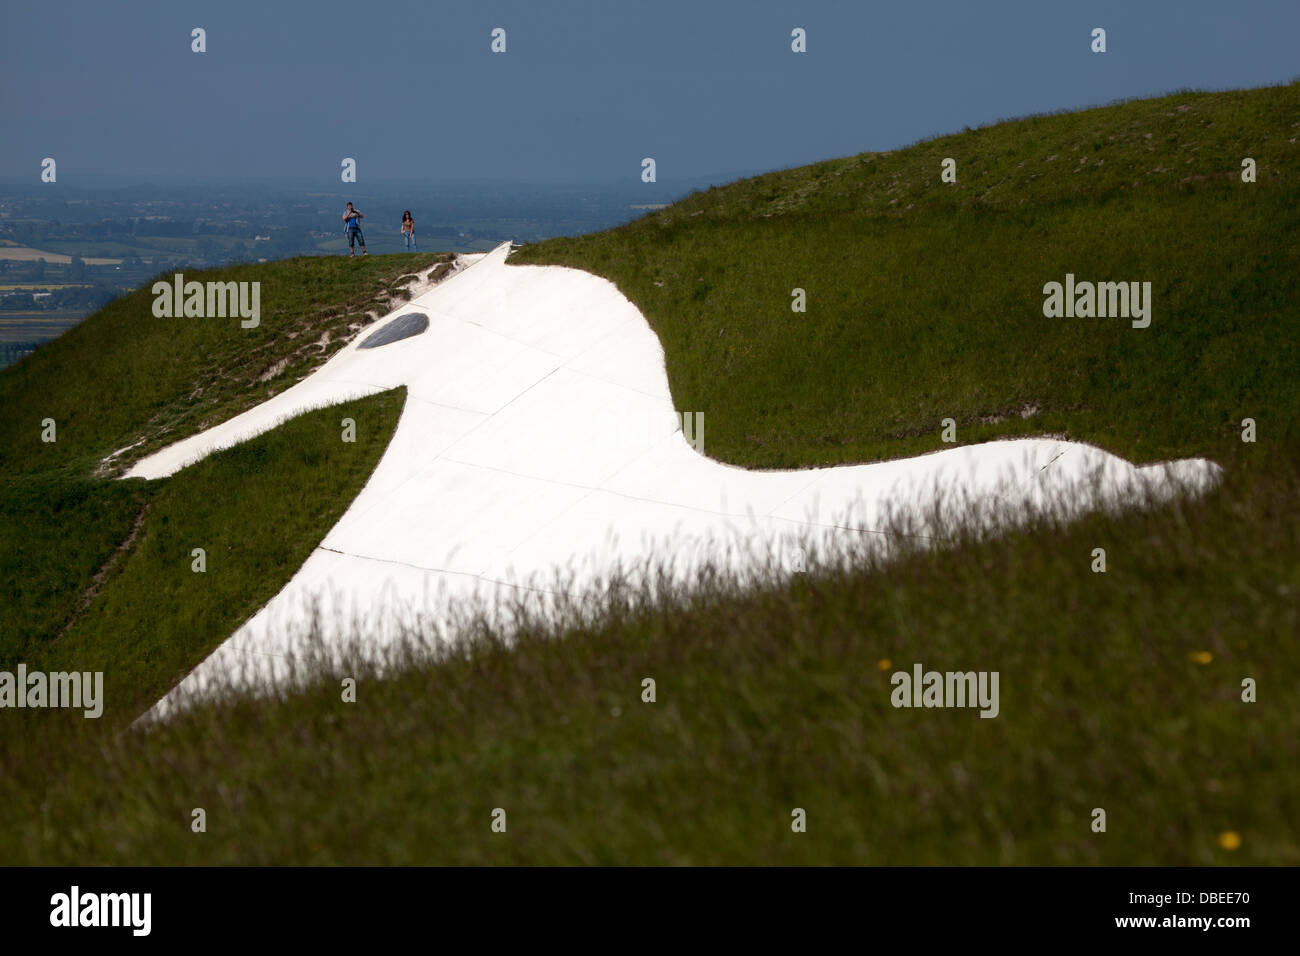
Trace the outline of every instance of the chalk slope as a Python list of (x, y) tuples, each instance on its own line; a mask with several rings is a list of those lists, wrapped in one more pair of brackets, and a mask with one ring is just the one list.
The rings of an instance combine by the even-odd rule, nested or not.
[[(1182, 483), (1203, 490), (1219, 479), (1219, 467), (1200, 458), (1140, 469), (1091, 445), (1044, 439), (993, 442), (873, 465), (756, 473), (712, 461), (689, 444), (669, 392), (662, 348), (642, 315), (610, 282), (578, 270), (552, 266), (506, 266), (508, 242), (375, 324), (304, 381), (240, 416), (141, 460), (127, 475), (156, 479), (308, 410), (406, 385), (409, 396), (390, 446), (362, 493), (282, 591), (214, 652), (154, 709), (159, 714), (217, 677), (236, 675), (264, 685), (283, 680), (314, 625), (327, 650), (358, 636), (377, 652), (415, 620), (444, 627), (453, 602), (471, 598), (493, 605), (522, 595), (542, 602), (560, 575), (576, 590), (591, 586), (615, 569), (673, 557), (678, 579), (688, 581), (700, 562), (709, 559), (745, 573), (770, 560), (795, 570), (803, 547), (828, 551), (865, 535), (882, 539), (891, 514), (912, 517), (923, 535), (934, 504), (950, 518), (969, 514), (969, 501), (1002, 501), (1019, 513), (1044, 506), (1084, 508), (1114, 504), (1134, 495), (1139, 481), (1161, 495)], [(413, 312), (428, 316), (426, 331), (374, 348), (357, 347), (372, 332)]]

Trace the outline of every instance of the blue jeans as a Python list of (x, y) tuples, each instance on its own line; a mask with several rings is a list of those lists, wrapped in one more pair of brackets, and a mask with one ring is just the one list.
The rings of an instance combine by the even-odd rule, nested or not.
[(360, 227), (350, 227), (348, 231), (349, 248), (352, 248), (359, 243), (364, 251), (365, 245), (364, 239)]
[(419, 252), (416, 243), (415, 234), (413, 230), (408, 233), (404, 233), (406, 251), (412, 251)]

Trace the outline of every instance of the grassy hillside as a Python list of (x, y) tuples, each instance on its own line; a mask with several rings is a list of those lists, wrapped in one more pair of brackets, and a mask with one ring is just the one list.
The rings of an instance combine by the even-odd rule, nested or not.
[[(334, 413), (320, 419), (314, 431), (293, 430), (298, 439), (333, 440), (314, 450), (302, 449), (286, 461), (249, 458), (247, 448), (231, 452), (246, 465), (219, 477), (207, 475), (208, 463), (161, 483), (108, 480), (140, 455), (228, 419), (306, 376), (342, 346), (347, 336), (393, 307), (415, 276), (451, 260), (447, 253), (351, 261), (310, 258), (189, 275), (200, 281), (260, 281), (261, 317), (258, 328), (242, 329), (238, 319), (154, 318), (149, 286), (118, 300), (0, 375), (0, 669), (11, 669), (14, 662), (67, 662), (83, 653), (96, 660), (115, 659), (128, 676), (132, 702), (171, 685), (246, 613), (279, 589), (331, 525), (316, 520), (341, 514), (369, 474), (395, 424), (400, 398), (375, 398), (358, 419), (358, 442), (340, 448)], [(164, 539), (174, 552), (185, 542), (165, 536), (169, 520), (212, 542), (196, 541), (183, 550), (239, 535), (251, 564), (227, 581), (230, 591), (199, 589), (164, 626), (151, 596), (161, 558), (145, 556)], [(150, 609), (143, 618), (100, 617), (100, 607)], [(219, 595), (223, 611), (198, 625), (189, 618)], [(120, 651), (132, 647), (127, 657), (148, 662), (148, 674), (130, 670)], [(289, 454), (288, 439), (270, 438), (260, 448)], [(46, 419), (53, 419), (55, 442), (42, 441)], [(159, 641), (169, 642), (168, 655), (144, 650)], [(178, 645), (167, 637), (183, 626), (188, 636)], [(302, 488), (300, 498), (280, 494), (282, 488)], [(105, 468), (103, 458), (130, 445)]]
[[(404, 299), (403, 289), (422, 273), (453, 258), (445, 253), (349, 259), (345, 257), (295, 259), (186, 274), (186, 281), (260, 282), (261, 317), (257, 328), (241, 329), (239, 318), (154, 318), (152, 283), (120, 299), (0, 375), (0, 474), (10, 477), (43, 474), (86, 475), (117, 472), (139, 458), (255, 406), (300, 380), (338, 350), (352, 334)], [(58, 442), (42, 443), (41, 420), (48, 417), (58, 424)], [(114, 459), (115, 468), (99, 473), (100, 459), (126, 446), (132, 446)]]
[[(1300, 687), (1300, 479), (1297, 432), (1295, 143), (1300, 133), (1300, 85), (1239, 93), (1191, 94), (1003, 124), (898, 150), (834, 161), (714, 189), (609, 233), (526, 246), (515, 261), (564, 263), (608, 275), (645, 313), (663, 340), (676, 406), (706, 412), (709, 454), (747, 466), (794, 466), (907, 455), (939, 448), (939, 419), (957, 419), (959, 441), (1048, 432), (1094, 442), (1136, 460), (1207, 453), (1226, 467), (1225, 485), (1202, 500), (1024, 531), (878, 567), (820, 568), (749, 593), (707, 574), (693, 593), (643, 599), (549, 633), (493, 634), (382, 680), (360, 671), (356, 703), (345, 702), (335, 673), (314, 690), (199, 709), (151, 732), (108, 735), (98, 722), (28, 712), (0, 742), (0, 861), (20, 863), (908, 863), (1295, 864), (1300, 862), (1300, 735), (1293, 700)], [(1080, 279), (1151, 281), (1155, 298), (1151, 328), (1133, 330), (1125, 319), (1044, 319), (1042, 285), (1072, 272)], [(1001, 713), (892, 708), (890, 674), (912, 667), (1000, 672)], [(98, 524), (76, 485), (21, 504), (84, 520), (91, 545), (112, 551), (141, 507), (136, 484), (95, 484), (86, 455), (29, 476), (114, 488)], [(129, 608), (83, 626), (80, 659), (128, 632), (146, 646), (126, 667), (151, 672), (153, 622), (137, 630)], [(265, 436), (266, 467), (296, 472), (300, 435)], [(141, 583), (181, 555), (182, 542), (157, 540), (136, 559)], [(146, 427), (144, 411), (101, 413), (101, 445)], [(243, 453), (212, 460), (212, 481), (240, 480)], [(25, 411), (40, 395), (0, 380)], [(957, 159), (958, 183), (939, 182), (940, 160)], [(1241, 157), (1258, 161), (1259, 182), (1240, 182)], [(1241, 418), (1257, 419), (1259, 441), (1239, 440)], [(808, 312), (789, 310), (794, 287), (807, 290)], [(207, 833), (190, 830), (193, 808), (207, 810)], [(491, 832), (493, 809), (507, 811), (507, 833)], [(807, 833), (791, 832), (793, 809), (807, 811)], [(1107, 549), (1106, 573), (1093, 572), (1094, 548)], [(1107, 811), (1106, 833), (1092, 831), (1094, 808)], [(105, 562), (68, 558), (78, 575)], [(644, 678), (656, 680), (656, 701), (642, 701)], [(1244, 679), (1257, 681), (1257, 700), (1242, 700)], [(180, 410), (161, 389), (154, 405)]]
[[(1254, 416), (1273, 442), (1295, 443), (1300, 412), (1300, 355), (1296, 335), (1300, 292), (1299, 166), (1300, 84), (1245, 92), (1176, 95), (1076, 113), (1033, 118), (947, 136), (892, 153), (869, 153), (768, 175), (704, 192), (617, 230), (526, 246), (511, 261), (570, 265), (607, 276), (639, 307), (661, 337), (676, 407), (706, 413), (709, 454), (727, 461), (766, 468), (895, 458), (940, 448), (940, 419), (955, 418), (961, 443), (1012, 435), (1051, 433), (1091, 442), (1139, 462), (1190, 454), (1222, 455), (1237, 441), (1241, 418)], [(1151, 281), (1154, 307), (1150, 328), (1113, 318), (1044, 318), (1043, 286), (1069, 273), (1084, 281)], [(1242, 158), (1256, 159), (1258, 182), (1241, 182)], [(957, 183), (939, 179), (944, 158), (956, 159)], [(795, 288), (806, 290), (807, 313), (791, 311)]]
[[(104, 740), (90, 720), (44, 721), (0, 745), (0, 859), (12, 863), (783, 864), (1300, 864), (1300, 747), (1295, 710), (1299, 525), (1282, 519), (1300, 494), (1300, 473), (1285, 479), (1236, 483), (1204, 502), (1126, 519), (1096, 517), (1064, 530), (1044, 526), (1006, 539), (908, 559), (886, 569), (800, 575), (792, 585), (743, 594), (721, 580), (704, 579), (695, 597), (612, 612), (553, 641), (527, 631), (513, 648), (486, 639), (472, 651), (380, 681), (360, 673), (355, 704), (344, 701), (338, 678), (283, 700), (200, 710), (152, 731)], [(916, 662), (937, 670), (999, 670), (1001, 713), (983, 720), (972, 710), (894, 709), (889, 674)], [(1091, 548), (1108, 547), (1109, 572), (1090, 573)], [(1240, 702), (1241, 679), (1259, 681), (1258, 703)], [(1094, 807), (1107, 810), (1107, 832), (1091, 832)], [(807, 833), (790, 831), (795, 807), (807, 812)], [(192, 810), (207, 813), (207, 832), (191, 832)], [(490, 830), (495, 808), (506, 810), (507, 832)], [(656, 680), (656, 702), (642, 702), (642, 680)], [(1234, 851), (1219, 844), (1229, 832), (1242, 841)]]
[[(405, 400), (401, 389), (305, 414), (254, 440), (216, 454), (161, 482), (132, 481), (136, 511), (131, 531), (107, 563), (54, 637), (30, 639), (22, 653), (30, 668), (51, 671), (74, 669), (105, 672), (109, 724), (132, 720), (165, 693), (288, 581), (362, 489), (387, 445)], [(356, 442), (341, 441), (341, 418), (356, 422)], [(194, 571), (194, 548), (203, 549), (204, 571)]]

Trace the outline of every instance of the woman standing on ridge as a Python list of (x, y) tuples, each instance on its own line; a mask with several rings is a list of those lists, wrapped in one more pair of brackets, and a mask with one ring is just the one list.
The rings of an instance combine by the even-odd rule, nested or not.
[(415, 236), (414, 227), (414, 222), (410, 210), (403, 212), (401, 230), (405, 240), (406, 251), (411, 251), (418, 252)]

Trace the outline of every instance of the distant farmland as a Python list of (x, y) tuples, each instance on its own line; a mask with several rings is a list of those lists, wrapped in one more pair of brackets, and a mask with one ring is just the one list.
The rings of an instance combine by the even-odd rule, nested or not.
[(8, 312), (0, 313), (0, 343), (29, 342), (38, 342), (52, 339), (81, 321), (87, 313), (78, 310), (62, 311), (51, 311), (33, 312)]
[(86, 314), (85, 310), (57, 311), (51, 310), (35, 312), (0, 312), (0, 369), (13, 364), (34, 350), (37, 346), (58, 336), (84, 319)]
[[(72, 260), (71, 256), (66, 254), (50, 252), (21, 245), (5, 244), (0, 246), (0, 259), (7, 259), (29, 261), (44, 259), (49, 263), (70, 264)], [(123, 260), (119, 258), (84, 258), (84, 262), (89, 265), (119, 265)]]

